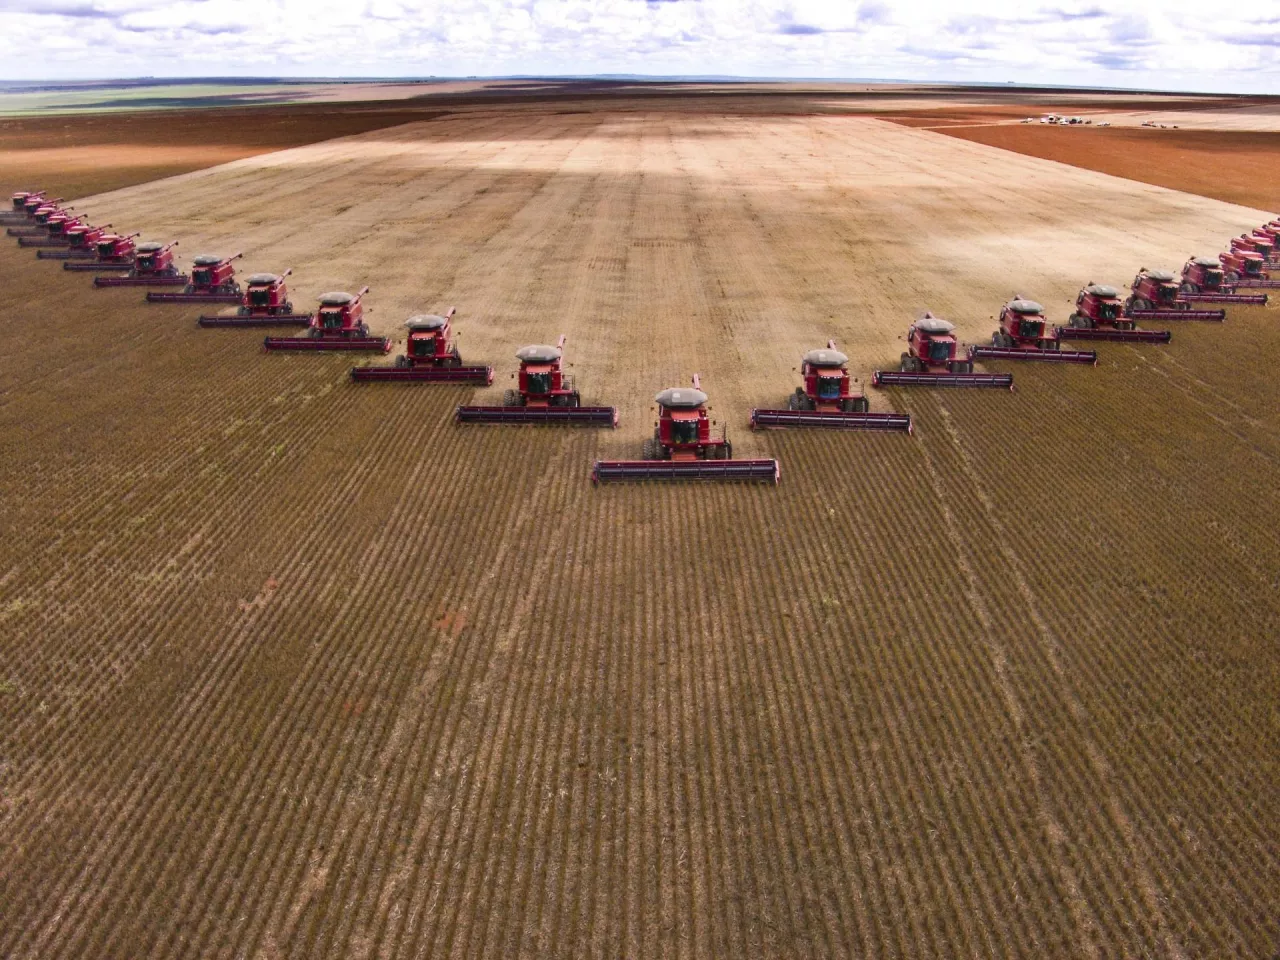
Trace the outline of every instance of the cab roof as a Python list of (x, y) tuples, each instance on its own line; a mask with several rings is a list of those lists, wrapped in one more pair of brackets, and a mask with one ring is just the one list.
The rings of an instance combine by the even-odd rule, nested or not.
[(660, 406), (671, 409), (696, 409), (706, 404), (708, 400), (707, 394), (697, 388), (683, 387), (665, 389), (656, 395), (655, 400)]
[(344, 306), (350, 304), (355, 301), (356, 297), (350, 293), (339, 291), (323, 293), (319, 298), (319, 303), (323, 306)]
[(137, 245), (136, 250), (140, 253), (153, 253), (164, 249), (165, 244), (158, 242), (146, 242)]
[(1044, 309), (1042, 305), (1037, 302), (1020, 298), (1010, 301), (1007, 305), (1008, 309), (1018, 314), (1035, 315), (1039, 315), (1044, 313)]
[(925, 333), (933, 335), (944, 335), (952, 333), (955, 329), (953, 324), (943, 319), (927, 315), (915, 323), (915, 327)]
[(1144, 270), (1145, 275), (1158, 282), (1172, 282), (1175, 278), (1171, 272), (1163, 270)]
[(1086, 292), (1096, 297), (1107, 299), (1113, 299), (1119, 296), (1117, 288), (1101, 284), (1090, 284), (1085, 288)]
[(826, 347), (809, 351), (803, 355), (803, 362), (810, 365), (819, 367), (842, 366), (848, 363), (848, 356), (840, 352)]
[(196, 255), (192, 261), (194, 266), (215, 266), (222, 263), (225, 258), (217, 255)]
[(426, 314), (411, 316), (404, 325), (411, 331), (432, 331), (442, 329), (449, 322), (444, 316)]
[(553, 363), (561, 358), (563, 352), (559, 347), (542, 344), (524, 346), (516, 352), (515, 356), (523, 363)]
[(268, 284), (272, 284), (280, 280), (280, 276), (270, 273), (257, 273), (247, 277), (247, 283), (254, 285)]
[(1196, 265), (1207, 268), (1219, 268), (1220, 264), (1217, 259), (1208, 257), (1194, 257), (1192, 261)]

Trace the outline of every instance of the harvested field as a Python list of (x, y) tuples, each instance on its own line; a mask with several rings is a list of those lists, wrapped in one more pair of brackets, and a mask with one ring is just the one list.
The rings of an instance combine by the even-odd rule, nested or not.
[[(372, 326), (392, 334), (408, 313), (458, 304), (463, 357), (496, 365), (494, 389), (351, 385), (344, 356), (265, 356), (254, 333), (197, 330), (194, 309), (142, 306), (138, 290), (99, 290), (1, 242), (0, 316), (14, 339), (0, 358), (0, 670), (0, 956), (1267, 956), (1280, 948), (1280, 804), (1274, 692), (1280, 679), (1280, 541), (1266, 501), (1280, 460), (1275, 309), (1235, 310), (1225, 325), (1181, 325), (1167, 348), (1103, 344), (1097, 369), (1016, 367), (1017, 392), (887, 393), (874, 402), (914, 414), (917, 436), (748, 434), (748, 409), (785, 398), (801, 351), (834, 336), (861, 377), (896, 360), (908, 320), (930, 306), (978, 342), (1014, 290), (1044, 301), (1058, 320), (1082, 281), (1126, 282), (1140, 264), (1177, 266), (1191, 250), (1211, 252), (1265, 213), (858, 116), (751, 117), (651, 108), (622, 114), (484, 110), (259, 156), (82, 200), (90, 215), (182, 241), (182, 251), (246, 249), (246, 271), (294, 266), (294, 301), (369, 282)], [(780, 457), (780, 487), (590, 487), (591, 460), (639, 451), (655, 391), (697, 370), (742, 454)], [(614, 433), (456, 427), (453, 405), (501, 390), (518, 345), (564, 333), (585, 400), (617, 404), (623, 421)]]

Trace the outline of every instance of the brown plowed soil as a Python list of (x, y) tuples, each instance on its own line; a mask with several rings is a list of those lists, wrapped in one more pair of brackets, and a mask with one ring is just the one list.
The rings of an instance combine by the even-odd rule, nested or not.
[[(494, 363), (495, 389), (351, 384), (352, 356), (266, 356), (259, 333), (199, 330), (196, 308), (144, 306), (140, 290), (100, 290), (0, 238), (0, 652), (0, 956), (11, 957), (952, 957), (1268, 956), (1276, 952), (1280, 881), (1275, 692), (1280, 682), (1280, 536), (1268, 510), (1280, 456), (1280, 331), (1274, 308), (1234, 310), (1226, 324), (1181, 324), (1165, 348), (1101, 344), (1098, 367), (1017, 366), (1017, 391), (883, 392), (874, 402), (915, 416), (916, 435), (748, 433), (749, 408), (784, 402), (801, 351), (834, 336), (861, 378), (896, 361), (906, 323), (927, 306), (956, 321), (965, 340), (985, 340), (1000, 302), (1016, 291), (1042, 300), (1060, 321), (1077, 286), (1213, 249), (1264, 213), (867, 118), (746, 115), (650, 105), (618, 112), (490, 108), (278, 152), (81, 200), (90, 216), (183, 241), (182, 251), (245, 249), (245, 271), (293, 266), (295, 299), (370, 282), (370, 322), (391, 334), (410, 312), (458, 304), (463, 358)], [(698, 370), (740, 452), (780, 458), (780, 486), (591, 486), (593, 459), (639, 452), (655, 391)], [(452, 422), (456, 404), (495, 396), (514, 368), (514, 348), (563, 333), (584, 398), (620, 407), (618, 431), (464, 428)]]
[(1280, 212), (1280, 181), (1275, 174), (1280, 157), (1280, 133), (1215, 130), (1165, 130), (1142, 128), (1057, 127), (1036, 125), (960, 125), (964, 120), (938, 126), (920, 119), (908, 121), (913, 126), (925, 126), (947, 135), (1027, 155), (1246, 206)]

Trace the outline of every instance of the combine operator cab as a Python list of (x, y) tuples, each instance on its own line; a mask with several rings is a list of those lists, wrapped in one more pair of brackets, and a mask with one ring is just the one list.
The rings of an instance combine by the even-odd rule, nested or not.
[(523, 347), (515, 353), (520, 365), (517, 375), (517, 389), (505, 390), (501, 407), (462, 406), (457, 409), (457, 421), (467, 423), (481, 422), (514, 424), (525, 423), (572, 424), (594, 426), (617, 426), (617, 414), (614, 407), (583, 407), (572, 377), (563, 372), (563, 350), (566, 337), (562, 335), (556, 345), (531, 345)]
[(859, 391), (855, 392), (847, 369), (848, 357), (837, 350), (834, 341), (829, 340), (826, 348), (811, 350), (803, 355), (800, 369), (804, 383), (789, 396), (786, 410), (752, 409), (750, 423), (753, 428), (802, 427), (822, 427), (840, 429), (873, 429), (911, 432), (911, 418), (905, 414), (869, 413), (869, 400)]
[(333, 292), (322, 294), (319, 300), (319, 309), (310, 326), (310, 336), (318, 338), (358, 338), (367, 337), (369, 333), (368, 328), (363, 318), (363, 309), (362, 298), (369, 288), (365, 286), (356, 296), (343, 292)]
[(490, 366), (463, 366), (460, 354), (451, 334), (451, 320), (455, 313), (455, 308), (451, 308), (445, 315), (418, 315), (409, 318), (405, 325), (409, 331), (405, 354), (396, 358), (395, 366), (389, 367), (371, 366), (352, 368), (351, 375), (356, 382), (387, 381), (491, 384), (493, 374)]
[(203, 327), (242, 327), (309, 326), (312, 320), (311, 314), (294, 314), (285, 280), (291, 273), (291, 269), (286, 269), (282, 274), (258, 273), (250, 275), (246, 280), (246, 285), (237, 313), (232, 315), (204, 315), (199, 318), (199, 325)]
[(239, 252), (229, 257), (214, 255), (199, 255), (194, 258), (190, 281), (182, 292), (149, 292), (146, 298), (148, 302), (200, 303), (209, 302), (238, 303), (242, 297), (240, 284), (235, 280), (234, 261), (243, 256)]
[(242, 253), (238, 252), (230, 257), (222, 257), (215, 255), (199, 255), (194, 258), (190, 284), (186, 293), (230, 293), (239, 296), (241, 289), (240, 284), (235, 279), (234, 261), (242, 257)]
[(1131, 292), (1125, 303), (1124, 312), (1125, 316), (1132, 316), (1132, 311), (1144, 311), (1161, 310), (1168, 311), (1186, 308), (1189, 304), (1179, 299), (1179, 282), (1171, 272), (1160, 270), (1150, 270), (1143, 267), (1131, 282)]
[(177, 244), (176, 240), (169, 243), (148, 242), (137, 245), (131, 272), (124, 277), (95, 277), (94, 284), (98, 287), (136, 286), (186, 286), (190, 281), (190, 276), (178, 272), (174, 264), (173, 249)]
[(265, 337), (263, 346), (268, 350), (324, 351), (333, 350), (367, 350), (385, 353), (391, 348), (389, 338), (371, 336), (364, 319), (362, 298), (370, 289), (366, 286), (354, 295), (343, 292), (324, 293), (319, 299), (319, 309), (310, 322), (306, 337)]
[(908, 351), (901, 354), (899, 371), (874, 371), (872, 383), (875, 387), (898, 386), (998, 387), (1012, 389), (1013, 379), (1011, 374), (974, 374), (972, 359), (957, 357), (958, 343), (951, 323), (926, 312), (923, 318), (910, 326), (907, 333)]
[(969, 361), (992, 359), (1006, 359), (1051, 362), (1097, 364), (1096, 351), (1063, 351), (1057, 333), (1048, 327), (1042, 304), (1020, 297), (1016, 297), (1002, 307), (999, 319), (999, 328), (992, 334), (992, 347), (970, 347), (968, 353)]
[(1077, 296), (1075, 312), (1069, 318), (1068, 326), (1055, 328), (1060, 339), (1168, 343), (1171, 339), (1171, 332), (1165, 331), (1137, 330), (1135, 319), (1124, 315), (1124, 307), (1119, 298), (1119, 292), (1115, 287), (1090, 282)]
[(698, 479), (778, 481), (779, 469), (775, 459), (733, 460), (731, 444), (722, 428), (720, 436), (713, 436), (707, 408), (708, 396), (701, 390), (699, 378), (695, 373), (692, 388), (668, 388), (654, 397), (660, 411), (653, 436), (644, 442), (641, 461), (597, 461), (593, 471), (593, 482), (653, 479)]

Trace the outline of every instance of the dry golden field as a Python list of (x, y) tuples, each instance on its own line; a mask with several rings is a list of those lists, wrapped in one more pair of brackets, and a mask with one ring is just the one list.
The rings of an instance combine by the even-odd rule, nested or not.
[[(81, 199), (78, 209), (195, 252), (245, 250), (244, 272), (293, 266), (294, 302), (369, 283), (370, 324), (391, 335), (408, 314), (458, 305), (463, 358), (495, 365), (493, 389), (349, 383), (352, 355), (264, 355), (259, 332), (198, 330), (195, 308), (144, 305), (140, 290), (101, 290), (0, 240), (0, 503), (0, 957), (1271, 957), (1280, 947), (1280, 646), (1280, 535), (1273, 495), (1280, 456), (1280, 329), (1275, 308), (1233, 310), (1225, 325), (1178, 325), (1167, 348), (1101, 344), (1097, 368), (1017, 366), (1015, 391), (887, 391), (872, 402), (915, 416), (915, 436), (749, 433), (749, 408), (779, 403), (795, 385), (799, 353), (834, 336), (861, 378), (896, 362), (907, 323), (927, 307), (954, 320), (967, 341), (985, 341), (1000, 303), (1016, 291), (1043, 301), (1061, 322), (1077, 287), (1213, 251), (1271, 214), (864, 117), (735, 113), (709, 100), (705, 108), (485, 108), (291, 149)], [(590, 486), (592, 459), (636, 454), (652, 422), (652, 394), (698, 371), (740, 454), (779, 457), (780, 486)], [(503, 389), (518, 346), (563, 334), (586, 400), (620, 407), (616, 432), (457, 427), (453, 406)]]

